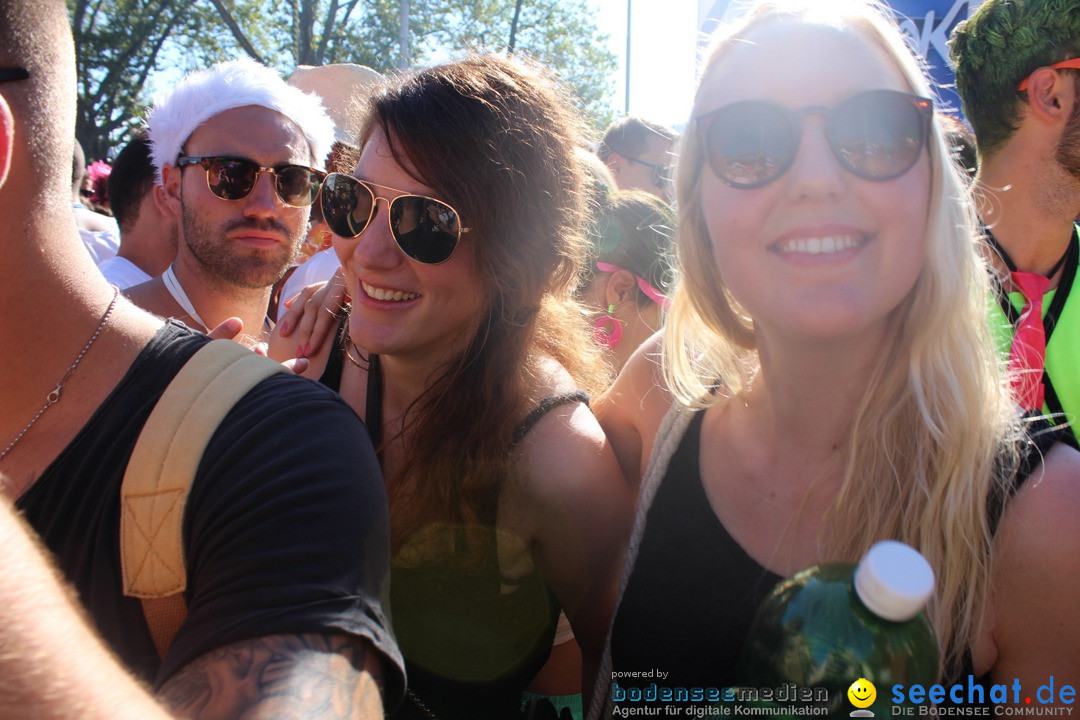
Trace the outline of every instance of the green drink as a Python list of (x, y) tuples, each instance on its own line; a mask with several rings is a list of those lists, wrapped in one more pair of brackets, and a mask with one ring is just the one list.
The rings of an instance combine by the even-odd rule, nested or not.
[(929, 686), (938, 680), (938, 649), (934, 634), (922, 611), (933, 592), (934, 580), (932, 568), (917, 551), (893, 540), (876, 543), (858, 564), (838, 563), (814, 566), (777, 585), (761, 605), (750, 630), (740, 661), (741, 682), (744, 687), (767, 688), (794, 682), (799, 688), (824, 688), (827, 692), (829, 717), (892, 717), (891, 688), (894, 684)]

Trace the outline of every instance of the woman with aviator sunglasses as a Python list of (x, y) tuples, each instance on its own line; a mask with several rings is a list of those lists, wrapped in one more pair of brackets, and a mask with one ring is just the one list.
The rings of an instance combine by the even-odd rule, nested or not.
[[(620, 555), (628, 535), (633, 496), (581, 391), (599, 390), (605, 377), (584, 313), (572, 297), (588, 245), (583, 236), (582, 172), (574, 156), (578, 130), (572, 107), (541, 72), (520, 60), (485, 54), (406, 75), (370, 99), (360, 139), (363, 151), (352, 175), (332, 173), (323, 182), (320, 200), (351, 300), (337, 343), (310, 358), (309, 373), (338, 390), (368, 424), (387, 479), (394, 555), (390, 593), (395, 632), (408, 664), (409, 694), (394, 718), (511, 718), (520, 715), (521, 694), (550, 652), (560, 609), (564, 610), (584, 651), (590, 683), (608, 623)], [(288, 342), (276, 337), (270, 354), (293, 355)]]
[(995, 359), (985, 316), (988, 283), (965, 185), (932, 112), (928, 82), (887, 9), (868, 2), (761, 3), (719, 33), (706, 63), (676, 169), (678, 286), (664, 331), (634, 355), (597, 411), (628, 477), (645, 476), (602, 678), (651, 667), (664, 669), (668, 687), (717, 688), (742, 684), (736, 662), (759, 603), (777, 582), (809, 566), (830, 561), (857, 561), (873, 542), (890, 537), (914, 545), (931, 562), (938, 583), (928, 611), (942, 651), (941, 680), (967, 686), (967, 675), (1034, 688), (1050, 677), (1077, 676), (1080, 627), (1073, 600), (1080, 592), (1080, 455), (1048, 435), (1023, 427)]

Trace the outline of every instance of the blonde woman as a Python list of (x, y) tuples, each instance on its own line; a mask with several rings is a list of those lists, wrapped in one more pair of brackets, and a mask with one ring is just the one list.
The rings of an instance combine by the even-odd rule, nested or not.
[(921, 549), (937, 573), (937, 592), (928, 611), (940, 642), (946, 683), (976, 676), (1033, 690), (1050, 679), (1080, 676), (1080, 484), (1080, 455), (1044, 434), (1029, 440), (999, 373), (984, 316), (988, 286), (964, 184), (933, 114), (930, 87), (890, 15), (876, 4), (807, 2), (760, 4), (718, 37), (704, 70), (676, 173), (679, 282), (664, 334), (638, 351), (597, 410), (627, 475), (640, 478), (650, 458), (603, 675), (659, 669), (672, 687), (722, 687), (738, 684), (737, 661), (749, 622), (762, 598), (778, 580), (822, 561), (855, 560), (877, 539), (896, 538)]

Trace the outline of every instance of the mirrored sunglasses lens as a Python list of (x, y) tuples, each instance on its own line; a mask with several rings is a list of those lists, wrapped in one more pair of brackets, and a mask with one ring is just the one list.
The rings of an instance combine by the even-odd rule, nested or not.
[(306, 168), (299, 166), (289, 166), (279, 170), (276, 174), (276, 183), (277, 191), (282, 201), (291, 206), (300, 207), (311, 205), (319, 190), (318, 175)]
[(457, 213), (449, 206), (435, 199), (405, 195), (394, 199), (390, 208), (390, 226), (396, 241), (403, 252), (418, 262), (429, 264), (439, 264), (450, 258), (456, 248), (461, 228)]
[(733, 105), (717, 114), (708, 129), (706, 143), (711, 168), (721, 180), (736, 187), (749, 188), (761, 186), (776, 178), (789, 166), (795, 151), (795, 138), (788, 119), (780, 109), (763, 103), (747, 102)]
[(227, 200), (237, 200), (246, 197), (253, 189), (258, 170), (255, 164), (244, 160), (226, 159), (218, 159), (213, 162), (207, 170), (207, 179), (210, 190), (217, 196)]
[(830, 119), (830, 139), (841, 162), (856, 175), (873, 180), (886, 180), (900, 176), (912, 167), (918, 158), (924, 143), (924, 125), (922, 117), (908, 97), (887, 92), (873, 92), (856, 96), (836, 109)]
[(326, 177), (322, 184), (321, 193), (321, 206), (323, 217), (333, 233), (344, 238), (353, 238), (358, 236), (366, 227), (370, 218), (374, 198), (366, 187), (351, 177), (335, 173)]

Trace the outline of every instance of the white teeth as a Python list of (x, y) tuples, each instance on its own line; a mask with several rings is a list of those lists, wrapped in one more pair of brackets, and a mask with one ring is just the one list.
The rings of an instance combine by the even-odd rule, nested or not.
[(777, 244), (776, 249), (781, 253), (826, 254), (840, 252), (858, 246), (863, 239), (858, 236), (829, 236), (827, 237), (797, 238), (784, 241)]
[(409, 293), (401, 291), (388, 290), (372, 286), (366, 283), (361, 283), (363, 289), (366, 295), (374, 299), (382, 301), (391, 301), (396, 302), (414, 299), (421, 296), (417, 293)]

